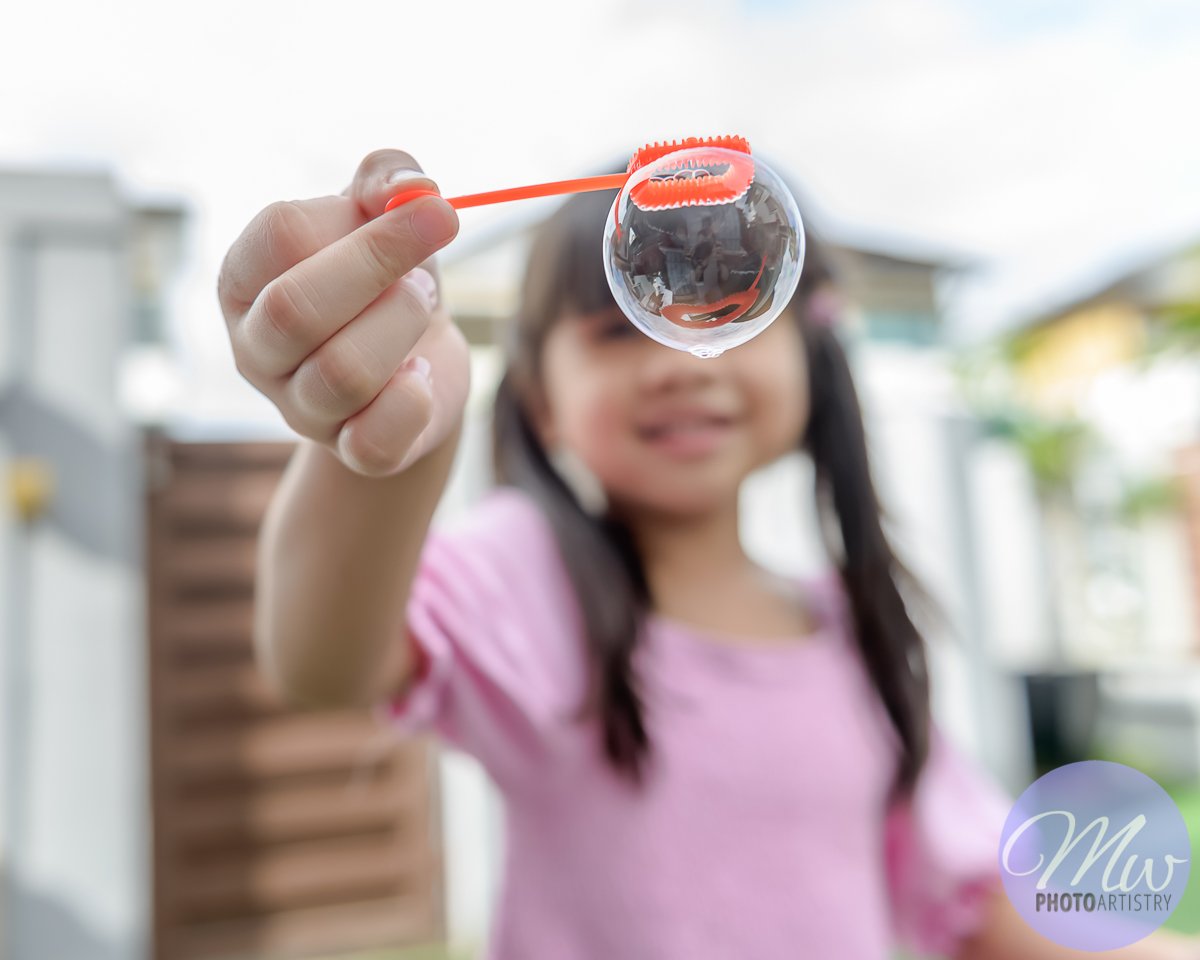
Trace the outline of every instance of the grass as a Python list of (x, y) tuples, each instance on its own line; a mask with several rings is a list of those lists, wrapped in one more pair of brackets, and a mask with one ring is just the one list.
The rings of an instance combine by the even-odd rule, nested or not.
[(1200, 933), (1200, 869), (1196, 865), (1200, 856), (1200, 782), (1183, 785), (1162, 785), (1179, 807), (1187, 826), (1191, 843), (1190, 872), (1187, 886), (1178, 906), (1171, 914), (1164, 926), (1169, 929), (1191, 934)]
[(1200, 781), (1173, 782), (1154, 773), (1151, 765), (1117, 751), (1114, 747), (1098, 745), (1091, 753), (1093, 758), (1122, 763), (1153, 777), (1177, 805), (1185, 822), (1191, 845), (1188, 883), (1178, 905), (1164, 924), (1164, 928), (1187, 934), (1200, 934), (1200, 867), (1196, 866), (1200, 855)]

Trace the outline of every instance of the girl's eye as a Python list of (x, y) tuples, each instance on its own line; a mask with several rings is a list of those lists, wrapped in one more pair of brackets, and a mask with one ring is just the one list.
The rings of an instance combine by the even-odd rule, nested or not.
[(599, 330), (598, 337), (603, 340), (609, 340), (624, 337), (636, 332), (632, 324), (627, 320), (623, 320), (616, 322), (606, 323)]

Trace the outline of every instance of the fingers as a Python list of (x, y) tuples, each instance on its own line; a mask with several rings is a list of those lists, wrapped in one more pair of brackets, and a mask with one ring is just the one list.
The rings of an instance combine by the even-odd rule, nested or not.
[(264, 209), (250, 222), (230, 248), (222, 264), (218, 281), (218, 296), (228, 324), (235, 322), (249, 307), (267, 284), (291, 267), (362, 225), (364, 220), (353, 200), (343, 196), (327, 196), (305, 200), (276, 202)]
[(429, 188), (441, 193), (436, 183), (426, 175), (412, 155), (404, 151), (393, 149), (381, 149), (368, 154), (361, 162), (350, 185), (342, 193), (354, 202), (365, 219), (376, 217), (382, 212), (388, 200), (403, 188)]
[(371, 476), (385, 476), (403, 469), (418, 451), (416, 440), (431, 422), (433, 399), (431, 385), (415, 368), (418, 361), (414, 358), (390, 378), (370, 405), (345, 422), (338, 433), (336, 444), (339, 455), (361, 473)]
[[(438, 190), (437, 184), (425, 175), (410, 153), (388, 149), (371, 152), (361, 162), (351, 184), (340, 195), (273, 203), (258, 214), (243, 231), (228, 251), (220, 269), (218, 297), (227, 322), (232, 322), (246, 311), (269, 282), (316, 251), (345, 236), (382, 212), (388, 200), (399, 191), (400, 186)], [(397, 182), (388, 183), (394, 175)]]
[[(278, 406), (286, 421), (301, 434), (337, 448), (340, 456), (369, 475), (393, 472), (422, 453), (421, 443), (434, 443), (452, 408), (462, 410), (465, 377), (443, 377), (436, 404), (430, 383), (404, 363), (406, 357), (427, 354), (440, 369), (455, 372), (468, 365), (467, 347), (453, 324), (433, 324), (437, 269), (433, 254), (457, 235), (459, 218), (453, 208), (438, 196), (419, 198), (384, 214), (387, 201), (403, 189), (437, 187), (407, 152), (382, 149), (366, 156), (342, 195), (274, 203), (259, 213), (230, 248), (221, 266), (217, 289), (240, 373)], [(421, 277), (432, 290), (419, 290)]]
[(288, 376), (310, 354), (382, 294), (386, 289), (452, 239), (458, 231), (458, 219), (454, 209), (440, 197), (421, 197), (363, 224), (348, 235), (320, 249), (269, 282), (231, 332), (237, 350), (251, 361), (252, 369), (243, 372), (255, 382)]
[(304, 359), (294, 373), (285, 381), (280, 395), (271, 397), (281, 408), (288, 411), (291, 425), (304, 435), (331, 442), (341, 422), (362, 410), (373, 401), (400, 367), (428, 327), (432, 311), (432, 278), (425, 274), (429, 289), (422, 288), (418, 275), (425, 272), (418, 268), (386, 289), (371, 305)]

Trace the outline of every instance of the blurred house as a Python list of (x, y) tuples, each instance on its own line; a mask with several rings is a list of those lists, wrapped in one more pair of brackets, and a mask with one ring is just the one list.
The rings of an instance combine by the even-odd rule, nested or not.
[(187, 210), (181, 204), (134, 201), (104, 172), (0, 171), (0, 535), (0, 951), (7, 960), (159, 960), (312, 955), (442, 938), (441, 882), (431, 753), (420, 743), (389, 749), (363, 713), (287, 711), (271, 699), (254, 667), (251, 630), (256, 527), (293, 444), (177, 441), (154, 418), (171, 392), (165, 305), (179, 262)]
[[(1158, 349), (1169, 323), (1167, 312), (1191, 304), (1200, 312), (1200, 250), (1200, 246), (1167, 253), (1037, 317), (1008, 337), (1018, 396), (1032, 411), (1051, 417), (1078, 418), (1095, 434), (1093, 450), (1083, 453), (1069, 490), (1077, 524), (1072, 535), (1070, 518), (1062, 535), (1077, 537), (1075, 546), (1066, 546), (1069, 584), (1064, 584), (1063, 630), (1075, 637), (1076, 647), (1102, 645), (1116, 655), (1157, 658), (1200, 655), (1200, 542), (1186, 512), (1197, 496), (1196, 449), (1200, 442), (1200, 369), (1195, 352)], [(1152, 500), (1156, 480), (1162, 489), (1157, 503)]]
[(1200, 365), (1197, 361), (1196, 317), (1200, 316), (1200, 245), (1169, 250), (1028, 317), (1001, 339), (1006, 388), (1019, 415), (1009, 436), (1023, 442), (1033, 471), (1041, 475), (1036, 492), (1044, 532), (1039, 552), (1044, 588), (1041, 604), (1051, 627), (1058, 670), (1098, 674), (1097, 738), (1107, 751), (1138, 758), (1143, 769), (1169, 778), (1200, 776), (1200, 489)]
[(141, 956), (149, 921), (144, 753), (145, 723), (139, 436), (120, 404), (122, 362), (133, 344), (151, 344), (160, 336), (162, 284), (179, 263), (182, 207), (130, 201), (106, 173), (0, 170), (0, 461), (6, 496), (0, 515), (0, 782), (4, 949), (10, 958), (74, 957), (123, 958)]

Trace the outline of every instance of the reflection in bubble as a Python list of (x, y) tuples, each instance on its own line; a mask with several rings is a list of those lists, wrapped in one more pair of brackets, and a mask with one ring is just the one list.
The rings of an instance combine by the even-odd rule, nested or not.
[(703, 147), (673, 152), (633, 172), (615, 201), (604, 232), (605, 271), (617, 303), (636, 326), (658, 342), (706, 358), (751, 339), (773, 322), (789, 301), (798, 283), (804, 255), (804, 233), (795, 199), (776, 174), (749, 154), (721, 148)]

